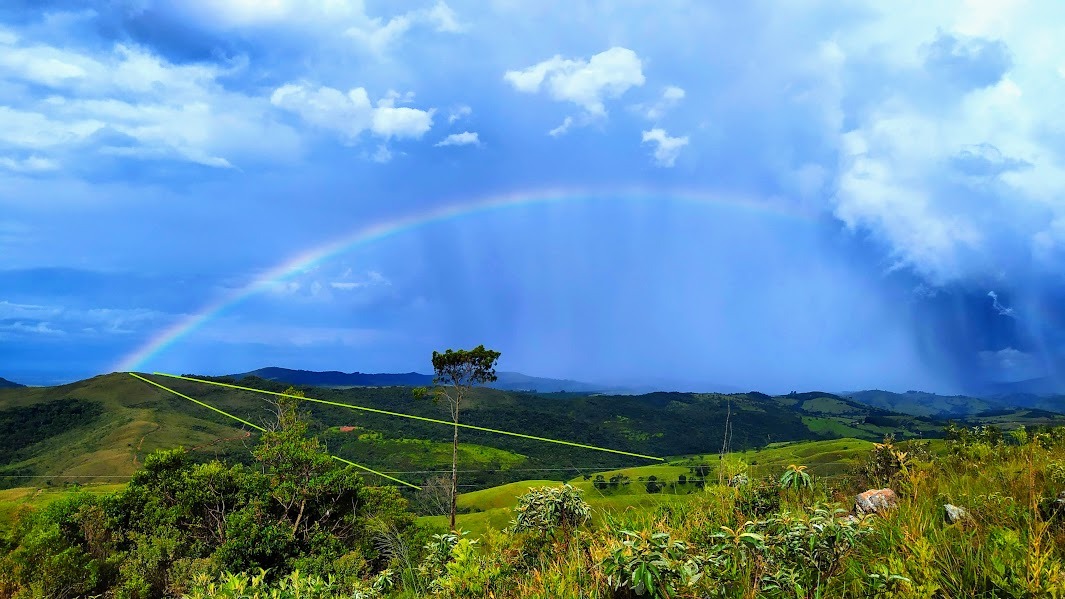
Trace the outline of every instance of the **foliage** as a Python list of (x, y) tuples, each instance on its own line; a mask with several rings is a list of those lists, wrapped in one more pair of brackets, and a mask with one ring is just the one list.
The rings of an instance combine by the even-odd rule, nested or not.
[(812, 485), (812, 479), (810, 475), (806, 470), (807, 466), (791, 464), (785, 471), (781, 477), (780, 482), (781, 489), (788, 489), (798, 491), (804, 489), (809, 489)]
[(580, 491), (567, 484), (560, 487), (543, 487), (531, 490), (519, 498), (515, 510), (516, 516), (514, 527), (515, 532), (530, 531), (542, 537), (555, 536), (567, 537), (575, 530), (589, 521), (591, 517), (590, 506), (582, 499)]
[(305, 422), (299, 415), (296, 400), (279, 402), (276, 422), (254, 450), (258, 469), (218, 462), (193, 463), (182, 448), (151, 453), (123, 491), (110, 495), (78, 494), (20, 518), (8, 541), (10, 549), (0, 560), (0, 594), (60, 597), (105, 593), (136, 599), (182, 594), (196, 575), (212, 576), (221, 572), (266, 571), (265, 585), (296, 571), (324, 578), (332, 577), (337, 585), (356, 588), (362, 576), (385, 570), (388, 559), (376, 550), (370, 518), (385, 522), (400, 535), (412, 534), (413, 519), (395, 488), (367, 488), (352, 468), (340, 467), (308, 433)]
[(267, 570), (259, 570), (258, 574), (238, 573), (224, 573), (216, 580), (202, 574), (195, 578), (188, 592), (184, 595), (184, 599), (376, 599), (391, 588), (391, 572), (385, 570), (372, 581), (352, 588), (337, 584), (334, 580), (314, 575), (308, 575), (296, 570), (285, 576), (271, 582)]
[(613, 588), (631, 591), (640, 596), (646, 595), (652, 598), (668, 598), (676, 596), (678, 587), (694, 586), (702, 575), (702, 565), (699, 559), (690, 553), (685, 543), (672, 539), (669, 533), (661, 532), (621, 530), (622, 540), (601, 564), (608, 582)]

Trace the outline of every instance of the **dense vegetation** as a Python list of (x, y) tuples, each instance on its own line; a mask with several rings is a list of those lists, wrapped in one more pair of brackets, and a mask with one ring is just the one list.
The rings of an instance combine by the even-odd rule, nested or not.
[[(727, 419), (730, 424), (732, 450), (756, 449), (770, 443), (850, 437), (875, 440), (892, 433), (901, 439), (939, 436), (947, 421), (871, 408), (855, 401), (823, 393), (792, 394), (773, 397), (757, 393), (733, 394), (656, 393), (638, 396), (625, 395), (543, 394), (477, 389), (463, 409), (465, 423), (522, 432), (524, 423), (535, 423), (535, 434), (663, 457), (720, 451)], [(30, 452), (9, 456), (10, 463), (0, 465), (0, 488), (18, 487), (37, 480), (56, 485), (72, 482), (106, 483), (127, 480), (150, 452), (184, 445), (195, 463), (214, 459), (251, 464), (246, 448), (258, 433), (241, 430), (240, 425), (193, 403), (124, 374), (112, 374), (58, 387), (0, 389), (0, 415), (57, 401), (76, 400), (99, 403), (104, 412), (89, 426), (67, 428)], [(419, 484), (450, 468), (451, 432), (444, 426), (319, 405), (310, 406), (310, 428), (335, 454), (380, 470), (405, 473), (399, 477)], [(536, 478), (567, 480), (591, 470), (636, 466), (643, 461), (467, 430), (460, 438), (459, 463), (462, 491)], [(447, 420), (446, 407), (412, 398), (410, 387), (338, 389), (304, 388), (308, 396)], [(162, 383), (259, 424), (269, 406), (262, 395), (172, 379), (159, 379)], [(958, 419), (960, 424), (1037, 425), (1065, 422), (1065, 416), (1027, 409)], [(259, 379), (245, 379), (248, 386), (282, 392), (284, 385)]]
[(381, 553), (373, 541), (378, 534), (391, 535), (417, 545), (420, 541), (405, 502), (393, 487), (368, 487), (351, 467), (341, 467), (306, 430), (306, 422), (299, 418), (292, 399), (277, 403), (277, 419), (253, 449), (254, 467), (218, 462), (192, 463), (182, 448), (152, 453), (124, 490), (107, 496), (76, 492), (39, 510), (21, 513), (0, 546), (0, 597), (75, 597), (102, 594), (133, 598), (178, 596), (188, 591), (199, 574), (264, 569), (271, 572), (270, 580), (294, 571), (329, 577), (351, 589), (357, 588), (365, 575), (383, 569), (389, 558)]
[(99, 402), (69, 398), (4, 410), (0, 410), (0, 466), (16, 462), (33, 453), (40, 448), (42, 443), (53, 437), (72, 430), (91, 427), (103, 412), (103, 406)]
[[(0, 541), (0, 598), (106, 596), (137, 598), (183, 596), (192, 598), (493, 597), (1062, 597), (1065, 589), (1065, 428), (999, 430), (994, 427), (948, 427), (945, 441), (831, 441), (780, 445), (755, 453), (687, 457), (667, 464), (617, 471), (590, 472), (571, 484), (536, 483), (478, 492), (481, 506), (509, 504), (506, 520), (475, 535), (436, 528), (424, 518), (419, 521), (393, 487), (368, 487), (353, 470), (330, 459), (293, 402), (284, 400), (276, 406), (276, 417), (251, 450), (251, 466), (214, 461), (194, 463), (183, 449), (152, 453), (127, 486), (109, 495), (74, 492), (40, 509), (23, 509)], [(883, 487), (895, 489), (898, 505), (868, 514), (850, 514), (856, 492)]]

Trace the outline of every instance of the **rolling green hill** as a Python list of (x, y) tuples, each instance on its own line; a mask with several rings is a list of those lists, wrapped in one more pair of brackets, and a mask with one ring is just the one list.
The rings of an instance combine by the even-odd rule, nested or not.
[[(660, 506), (685, 501), (690, 497), (698, 497), (700, 489), (692, 483), (679, 484), (680, 475), (690, 476), (692, 466), (707, 464), (711, 470), (707, 478), (717, 481), (718, 454), (680, 457), (663, 464), (585, 473), (566, 482), (583, 491), (583, 496), (595, 511), (596, 518), (632, 507)], [(760, 449), (734, 454), (749, 465), (748, 474), (752, 477), (778, 477), (789, 464), (802, 464), (808, 466), (809, 472), (818, 477), (835, 475), (858, 463), (873, 448), (873, 443), (862, 439), (845, 438), (836, 440), (783, 443)], [(458, 516), (457, 523), (463, 529), (479, 534), (490, 528), (505, 528), (514, 517), (513, 509), (518, 497), (535, 487), (561, 485), (562, 481), (540, 479), (520, 481), (487, 489), (460, 494), (457, 501), (459, 507), (467, 512)], [(602, 475), (606, 481), (618, 474), (628, 478), (628, 483), (607, 489), (597, 489), (594, 484), (595, 475)], [(652, 475), (663, 487), (658, 493), (647, 493), (646, 482)], [(441, 526), (447, 525), (445, 516), (424, 516), (420, 521)]]
[[(720, 451), (728, 419), (730, 449), (741, 452), (780, 443), (850, 437), (870, 441), (891, 433), (900, 439), (939, 436), (946, 422), (872, 408), (854, 400), (821, 392), (771, 396), (758, 393), (735, 394), (659, 393), (632, 395), (539, 394), (478, 388), (463, 408), (464, 423), (656, 456), (692, 456)], [(217, 456), (245, 462), (255, 435), (221, 415), (124, 374), (110, 374), (63, 386), (0, 389), (0, 487), (125, 480), (151, 450), (184, 445), (204, 459)], [(315, 433), (338, 455), (418, 484), (450, 470), (450, 428), (443, 425), (305, 402)], [(566, 480), (586, 472), (648, 465), (643, 459), (463, 429), (459, 459), (464, 489), (485, 488), (526, 479)], [(447, 420), (447, 408), (414, 398), (409, 387), (304, 388), (310, 397)], [(267, 422), (271, 408), (268, 395), (155, 376), (160, 383), (255, 423)], [(1004, 411), (966, 421), (998, 424), (1064, 422), (1065, 417), (1045, 411)], [(282, 392), (287, 384), (246, 377), (241, 385)]]

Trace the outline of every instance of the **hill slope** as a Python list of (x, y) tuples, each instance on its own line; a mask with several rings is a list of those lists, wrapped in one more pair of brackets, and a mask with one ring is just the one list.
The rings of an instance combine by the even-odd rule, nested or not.
[[(890, 433), (901, 439), (939, 435), (945, 422), (875, 409), (844, 397), (817, 392), (774, 397), (758, 393), (735, 394), (659, 393), (640, 395), (541, 394), (477, 388), (463, 407), (463, 423), (661, 457), (715, 453), (721, 448), (728, 419), (731, 450), (740, 451), (781, 442), (849, 437), (875, 441)], [(149, 450), (184, 445), (204, 457), (219, 455), (247, 462), (254, 435), (241, 430), (223, 416), (124, 374), (112, 374), (58, 387), (0, 389), (0, 487), (22, 486), (38, 477), (56, 477), (53, 481), (112, 482), (130, 475)], [(307, 402), (304, 406), (312, 418), (312, 429), (334, 454), (418, 483), (450, 469), (450, 426)], [(533, 478), (564, 480), (592, 469), (611, 469), (647, 465), (644, 459), (470, 430), (461, 431), (460, 465), (466, 490)], [(447, 407), (414, 398), (409, 387), (304, 388), (309, 397), (444, 420), (448, 419)], [(269, 396), (194, 382), (152, 377), (173, 389), (257, 424), (270, 416)], [(1028, 410), (1000, 413), (969, 421), (1001, 424), (1064, 421), (1064, 416)], [(238, 381), (244, 386), (282, 392), (288, 384), (248, 377)]]
[(0, 377), (0, 388), (15, 388), (24, 387), (24, 385), (19, 384)]

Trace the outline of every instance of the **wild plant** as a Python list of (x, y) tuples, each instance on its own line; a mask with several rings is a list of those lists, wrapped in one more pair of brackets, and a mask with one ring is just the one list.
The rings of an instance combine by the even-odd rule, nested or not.
[(601, 566), (608, 583), (615, 589), (654, 599), (676, 597), (679, 589), (695, 585), (702, 576), (703, 565), (700, 557), (689, 552), (686, 543), (672, 539), (670, 534), (665, 532), (637, 531), (621, 530), (622, 541), (603, 562)]

